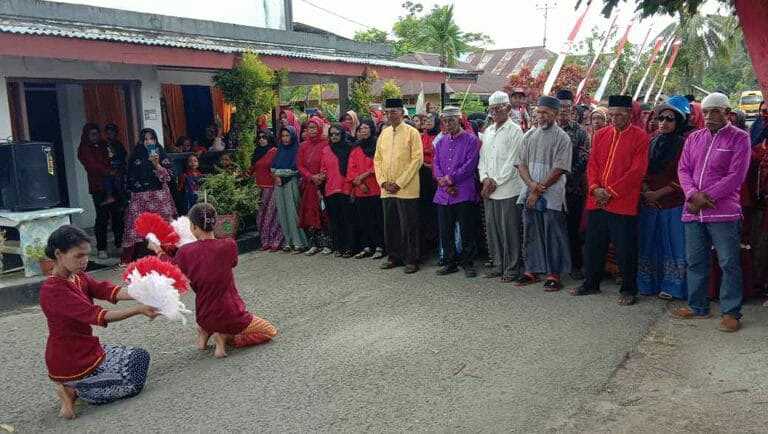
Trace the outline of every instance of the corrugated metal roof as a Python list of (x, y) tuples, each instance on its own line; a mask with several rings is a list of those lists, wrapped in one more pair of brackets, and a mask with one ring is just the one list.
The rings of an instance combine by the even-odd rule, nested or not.
[(0, 17), (0, 32), (29, 35), (49, 36), (128, 43), (132, 44), (161, 46), (228, 53), (252, 52), (262, 55), (270, 55), (314, 60), (368, 65), (461, 75), (472, 74), (474, 71), (454, 68), (444, 68), (428, 65), (376, 58), (367, 58), (323, 48), (286, 46), (248, 41), (164, 32), (150, 32), (144, 29), (135, 29), (56, 20), (30, 20), (19, 17)]

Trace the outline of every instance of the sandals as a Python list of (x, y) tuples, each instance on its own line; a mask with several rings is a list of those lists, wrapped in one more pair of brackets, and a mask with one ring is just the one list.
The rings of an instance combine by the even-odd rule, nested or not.
[(621, 294), (618, 300), (618, 304), (622, 306), (628, 306), (633, 305), (637, 303), (637, 297), (633, 295), (625, 294)]
[(562, 283), (560, 281), (552, 279), (546, 279), (544, 285), (543, 285), (545, 293), (546, 292), (555, 292), (560, 291), (563, 287)]
[(530, 274), (526, 273), (521, 275), (519, 279), (516, 280), (516, 287), (523, 287), (531, 285), (540, 282), (540, 280), (537, 276)]
[(569, 290), (570, 295), (575, 296), (581, 296), (597, 294), (601, 292), (598, 288), (594, 289), (590, 289), (583, 286), (580, 286), (580, 287)]

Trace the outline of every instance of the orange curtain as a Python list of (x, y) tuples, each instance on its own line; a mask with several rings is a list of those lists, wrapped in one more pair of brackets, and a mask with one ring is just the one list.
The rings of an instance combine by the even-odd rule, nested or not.
[(125, 94), (122, 86), (115, 84), (84, 84), (83, 89), (85, 103), (86, 121), (98, 124), (102, 130), (108, 122), (116, 124), (119, 130), (118, 136), (129, 153), (133, 143), (129, 143), (128, 125)]
[(212, 103), (214, 110), (214, 114), (217, 121), (220, 125), (222, 134), (226, 134), (231, 129), (231, 121), (233, 110), (233, 106), (225, 101), (222, 90), (216, 87), (211, 88)]
[(166, 143), (175, 145), (176, 140), (180, 137), (187, 135), (186, 115), (184, 105), (184, 100), (181, 86), (173, 84), (162, 84), (162, 90), (165, 110), (163, 112), (167, 122), (163, 123), (167, 124), (166, 135)]

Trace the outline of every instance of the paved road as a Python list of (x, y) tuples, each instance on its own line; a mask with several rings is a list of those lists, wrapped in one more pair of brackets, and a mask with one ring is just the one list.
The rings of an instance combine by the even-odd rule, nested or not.
[[(98, 331), (104, 342), (135, 345), (148, 349), (152, 356), (150, 380), (141, 396), (103, 407), (79, 406), (79, 419), (70, 423), (58, 419), (52, 384), (46, 379), (43, 356), (46, 328), (42, 314), (36, 307), (0, 316), (0, 375), (5, 392), (0, 395), (0, 423), (12, 424), (20, 431), (186, 431), (258, 430), (271, 432), (300, 431), (478, 431), (540, 431), (555, 416), (568, 414), (609, 380), (611, 373), (663, 311), (663, 304), (647, 299), (633, 308), (618, 307), (614, 287), (599, 296), (574, 298), (564, 293), (547, 294), (539, 286), (521, 289), (480, 278), (468, 281), (462, 274), (438, 278), (431, 267), (409, 277), (400, 270), (380, 271), (374, 261), (255, 253), (242, 256), (238, 272), (241, 291), (250, 310), (273, 321), (282, 334), (270, 345), (231, 352), (222, 362), (193, 348), (194, 326), (135, 318)], [(186, 297), (188, 305), (195, 305), (191, 296)]]

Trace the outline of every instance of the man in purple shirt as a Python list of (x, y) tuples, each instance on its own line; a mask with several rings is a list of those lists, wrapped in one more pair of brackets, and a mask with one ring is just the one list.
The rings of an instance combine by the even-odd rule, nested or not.
[(706, 127), (691, 134), (686, 141), (678, 166), (679, 179), (686, 199), (682, 219), (685, 224), (688, 294), (688, 307), (676, 309), (672, 314), (681, 318), (706, 318), (710, 316), (710, 309), (707, 297), (711, 247), (716, 250), (718, 261), (723, 273), (720, 291), (720, 310), (722, 317), (719, 330), (735, 333), (740, 327), (742, 292), (742, 274), (740, 260), (740, 239), (742, 215), (739, 192), (748, 171), (751, 156), (750, 139), (747, 133), (730, 124), (727, 117), (730, 111), (728, 97), (720, 93), (711, 93), (702, 102)]
[[(441, 117), (446, 133), (436, 145), (433, 165), (434, 175), (437, 181), (438, 188), (433, 201), (438, 207), (438, 219), (441, 244), (444, 249), (445, 265), (437, 271), (437, 275), (445, 275), (457, 272), (459, 264), (464, 268), (466, 277), (477, 277), (473, 262), (476, 255), (476, 225), (475, 217), (478, 198), (476, 175), (479, 159), (479, 143), (477, 137), (463, 130), (460, 121), (461, 114), (459, 107), (445, 106)], [(461, 257), (457, 258), (455, 250), (455, 226), (459, 223), (461, 242)]]

